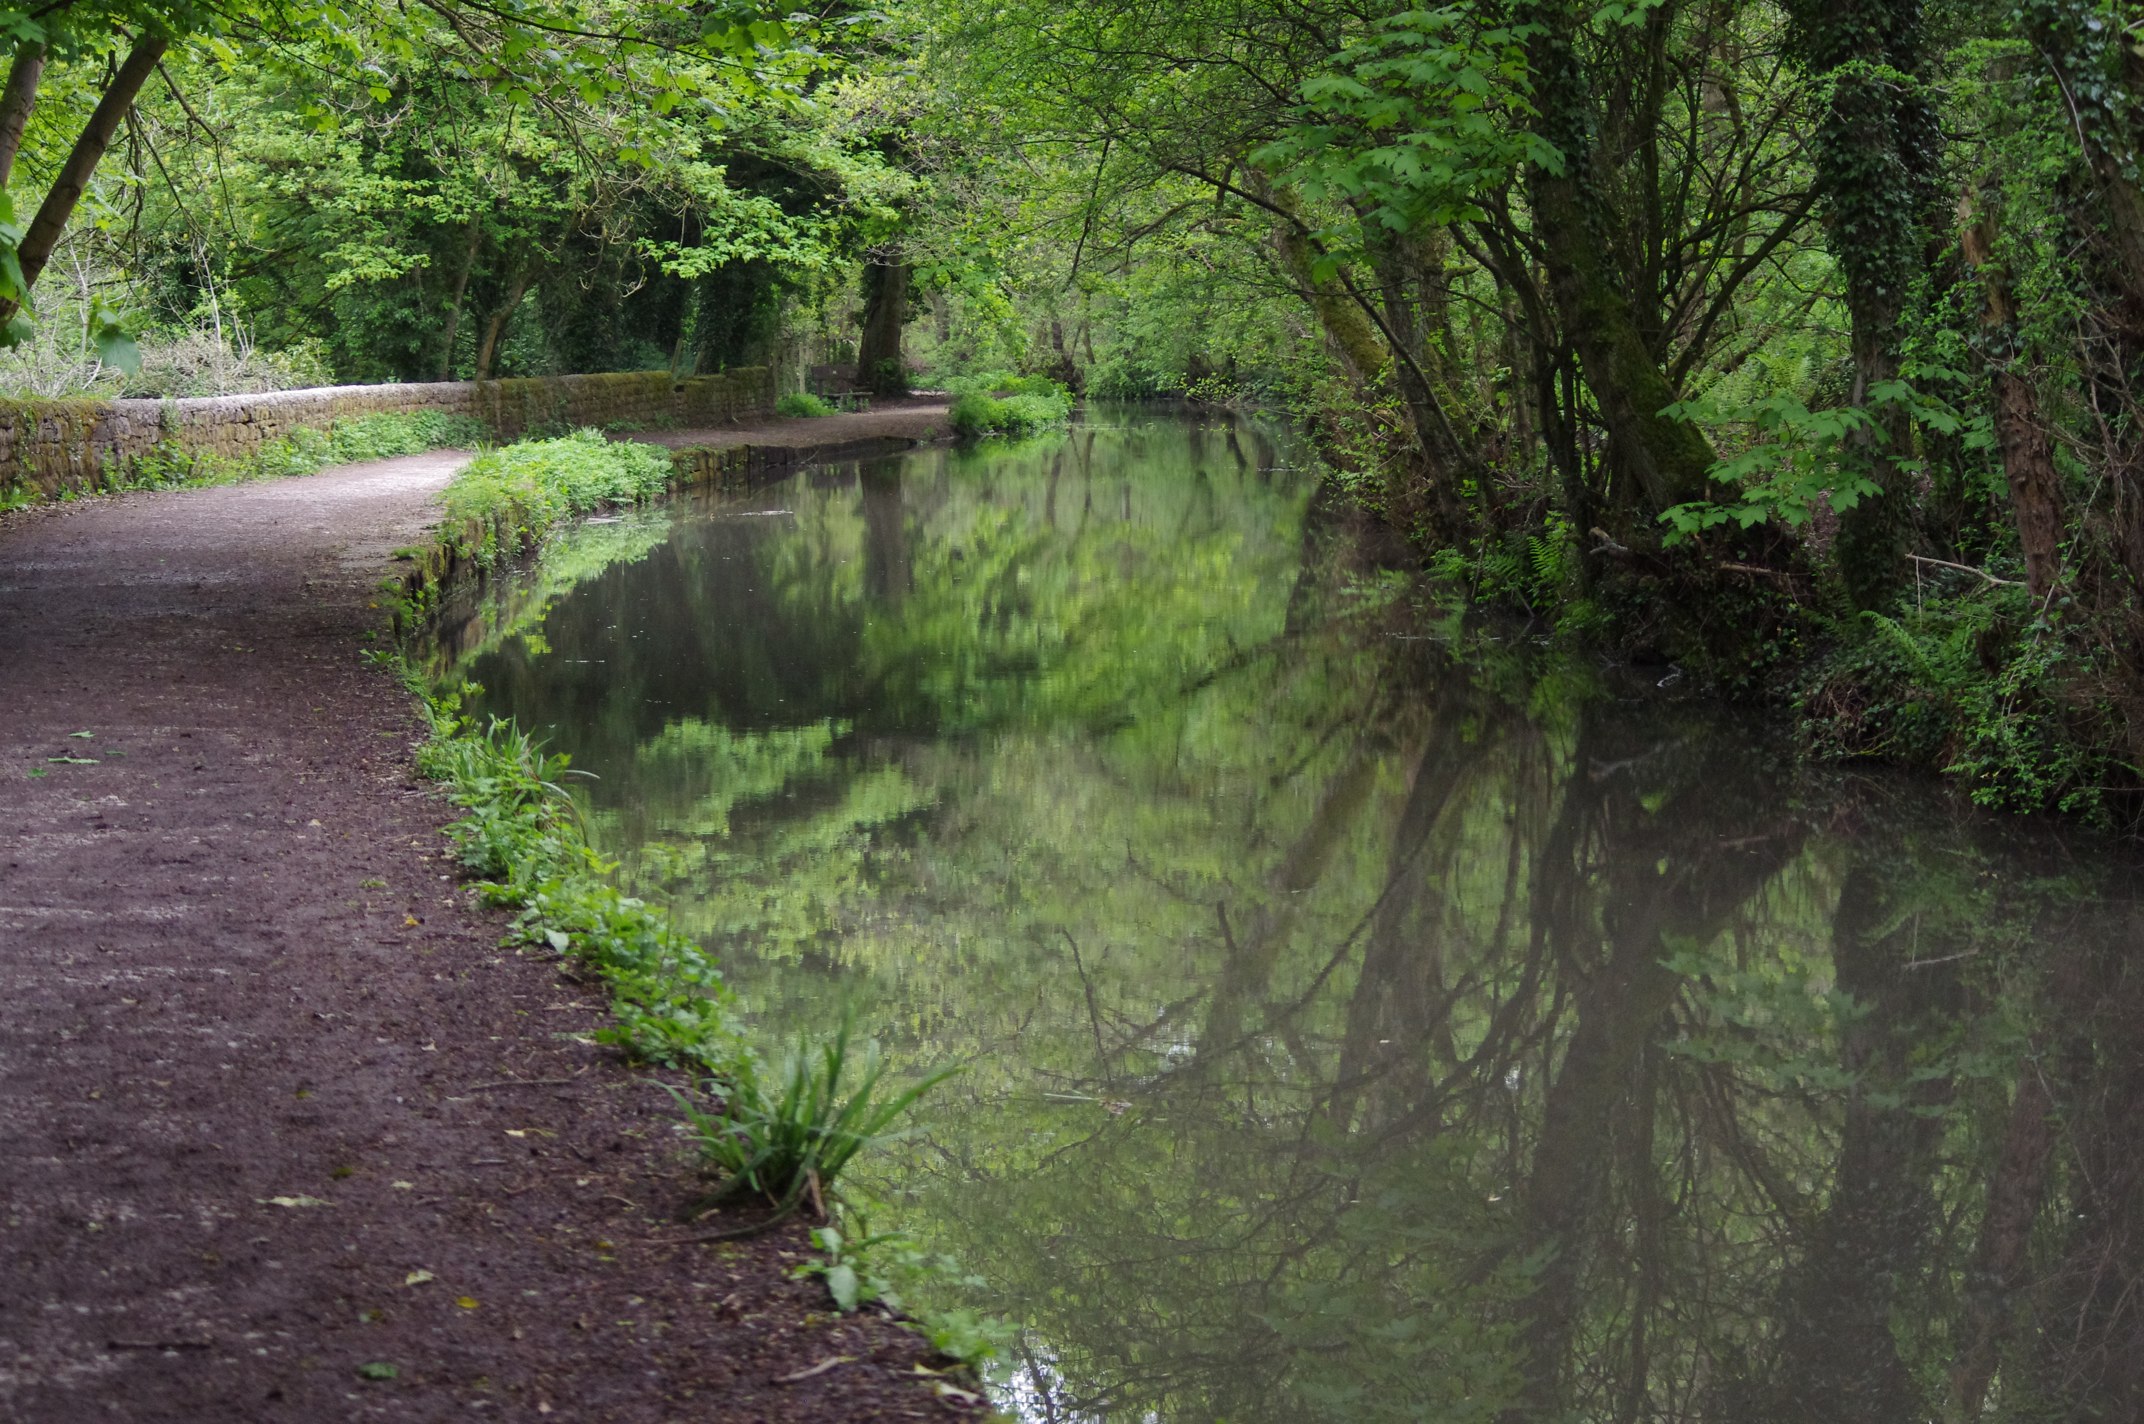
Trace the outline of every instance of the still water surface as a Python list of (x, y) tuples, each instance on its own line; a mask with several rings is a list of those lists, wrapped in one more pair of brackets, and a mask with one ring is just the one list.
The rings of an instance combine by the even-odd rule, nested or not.
[(903, 1068), (965, 1063), (910, 1140), (874, 1159), (865, 1184), (912, 1235), (976, 1273), (961, 1297), (1022, 1326), (993, 1383), (1008, 1411), (1044, 1421), (2137, 1419), (2144, 1402), (2144, 918), (2136, 858), (2042, 825), (1981, 818), (1915, 781), (1799, 769), (1729, 712), (1675, 704), (1517, 640), (1463, 639), (1373, 569), (1266, 430), (1136, 416), (1011, 448), (929, 452), (808, 471), (743, 500), (694, 502), (586, 528), (453, 633), (463, 674), (590, 772), (593, 828), (636, 887), (717, 946), (751, 1019), (773, 1043), (853, 1002)]

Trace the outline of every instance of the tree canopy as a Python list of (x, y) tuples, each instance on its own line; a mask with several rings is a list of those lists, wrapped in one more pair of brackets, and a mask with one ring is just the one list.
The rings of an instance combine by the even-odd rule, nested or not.
[[(1985, 800), (2110, 814), (2144, 767), (2144, 459), (2138, 447), (2144, 252), (2144, 37), (2114, 0), (1462, 0), (1437, 6), (1245, 0), (920, 0), (808, 10), (636, 0), (169, 7), (73, 3), (12, 14), (0, 146), (17, 220), (0, 228), (0, 306), (36, 298), (11, 327), (17, 387), (180, 393), (229, 385), (774, 364), (786, 387), (1043, 373), (1093, 394), (1277, 406), (1314, 435), (1336, 481), (1408, 535), (1441, 577), (1629, 654), (1683, 665), (1720, 690), (1796, 700), (1827, 747), (1966, 770)], [(138, 344), (154, 372), (122, 377)]]

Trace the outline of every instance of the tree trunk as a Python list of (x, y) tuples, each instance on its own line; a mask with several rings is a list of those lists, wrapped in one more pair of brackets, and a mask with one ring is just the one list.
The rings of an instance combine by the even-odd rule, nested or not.
[(469, 225), (469, 234), (463, 258), (454, 279), (445, 315), (442, 337), (442, 351), (438, 379), (443, 382), (452, 379), (455, 345), (467, 287), (481, 242), (482, 229), (479, 220), (472, 218)]
[[(105, 91), (28, 228), (18, 251), (25, 299), (44, 268), (119, 125), (168, 47), (168, 40), (151, 34), (137, 41)], [(0, 300), (0, 324), (12, 319), (20, 309), (21, 301)]]
[(908, 388), (903, 342), (910, 272), (905, 260), (897, 256), (888, 262), (867, 264), (864, 275), (865, 310), (855, 380), (859, 386), (878, 394), (903, 394)]
[(488, 321), (479, 347), (474, 374), (475, 380), (491, 379), (500, 346), (509, 322), (521, 303), (534, 276), (535, 263), (524, 263), (517, 271), (502, 302)]
[(34, 108), (38, 88), (47, 58), (46, 47), (25, 41), (18, 48), (4, 88), (0, 93), (0, 189), (4, 189), (8, 183), (27, 123)]
[[(1916, 85), (1923, 68), (1924, 34), (1920, 0), (1798, 0), (1790, 15), (1806, 69), (1831, 83), (1831, 99), (1814, 142), (1815, 183), (1824, 208), (1828, 244), (1844, 277), (1855, 372), (1852, 404), (1864, 404), (1875, 387), (1899, 378), (1906, 295), (1927, 264), (1941, 137), (1934, 110)], [(1902, 581), (1910, 514), (1901, 464), (1912, 430), (1902, 405), (1878, 413), (1876, 432), (1857, 447), (1881, 493), (1841, 512), (1836, 558), (1847, 594), (1860, 609), (1881, 606)]]
[(1374, 392), (1389, 379), (1406, 404), (1415, 445), (1419, 452), (1432, 532), (1442, 540), (1462, 537), (1469, 523), (1457, 475), (1467, 457), (1440, 404), (1395, 334), (1382, 330), (1366, 304), (1337, 277), (1320, 278), (1316, 270), (1318, 257), (1288, 195), (1253, 174), (1253, 191), (1277, 216), (1272, 239), (1283, 271), (1309, 306), (1348, 375), (1364, 392)]
[(1651, 530), (1651, 518), (1673, 506), (1707, 498), (1710, 471), (1717, 458), (1707, 438), (1695, 425), (1660, 414), (1679, 394), (1644, 338), (1626, 277), (1612, 268), (1607, 240), (1608, 213), (1590, 174), (1593, 141), (1589, 117), (1589, 84), (1570, 39), (1584, 24), (1564, 3), (1537, 5), (1530, 16), (1539, 29), (1527, 45), (1543, 132), (1563, 154), (1560, 173), (1538, 166), (1528, 170), (1527, 193), (1551, 301), (1609, 435), (1609, 459), (1623, 486), (1618, 503), (1637, 504), (1643, 517), (1624, 532), (1639, 538)]
[(2040, 415), (2035, 388), (2015, 367), (2015, 308), (2006, 273), (1992, 261), (1992, 236), (1985, 221), (1973, 222), (1970, 196), (1961, 206), (1961, 245), (1966, 262), (1980, 272), (1985, 290), (1985, 312), (1994, 424), (2026, 568), (2028, 586), (2035, 597), (2044, 599), (2060, 580), (2063, 515), (2060, 484), (2049, 436)]
[[(2128, 29), (2101, 22), (2091, 8), (2036, 1), (2022, 6), (2025, 35), (2046, 62), (2070, 109), (2092, 115), (2074, 123), (2099, 204), (2078, 216), (2078, 227), (2089, 236), (2093, 250), (2092, 276), (2109, 290), (2114, 340), (2100, 376), (2112, 390), (2123, 390), (2144, 351), (2144, 189), (2137, 180), (2138, 160), (2144, 156), (2144, 58), (2132, 45)], [(2117, 595), (2128, 602), (2134, 633), (2144, 633), (2144, 454), (2131, 431), (2108, 454), (2114, 547), (2126, 587)], [(2138, 677), (2144, 677), (2144, 662), (2134, 650), (2144, 639), (2132, 636), (2128, 656)], [(2144, 729), (2135, 734), (2137, 748), (2144, 752)]]

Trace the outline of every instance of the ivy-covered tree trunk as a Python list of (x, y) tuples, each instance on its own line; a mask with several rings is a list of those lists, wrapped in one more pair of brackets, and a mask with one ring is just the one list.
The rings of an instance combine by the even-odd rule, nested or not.
[[(1844, 277), (1854, 371), (1851, 404), (1865, 405), (1872, 392), (1901, 373), (1901, 327), (1910, 291), (1927, 264), (1940, 138), (1936, 115), (1921, 86), (1924, 26), (1920, 0), (1796, 0), (1792, 14), (1797, 46), (1807, 67), (1831, 90), (1815, 143), (1815, 175), (1825, 214), (1828, 245)], [(1873, 433), (1858, 449), (1881, 493), (1841, 513), (1836, 557), (1846, 592), (1859, 608), (1880, 606), (1902, 582), (1910, 502), (1902, 485), (1911, 429), (1903, 403), (1883, 404)]]
[[(2051, 70), (2081, 148), (2090, 183), (2082, 185), (2075, 221), (2086, 240), (2087, 271), (2102, 294), (2094, 404), (2121, 411), (2112, 447), (2105, 452), (2112, 492), (2110, 530), (2117, 569), (2105, 570), (2120, 583), (2133, 634), (2144, 633), (2144, 437), (2137, 432), (2144, 405), (2138, 382), (2144, 375), (2144, 145), (2144, 58), (2110, 6), (2090, 0), (2030, 0), (2019, 9), (2026, 33)], [(2128, 655), (2139, 679), (2144, 680), (2143, 638), (2132, 636)], [(2144, 726), (2135, 735), (2144, 751)]]
[(858, 353), (856, 384), (877, 394), (902, 394), (909, 388), (903, 346), (903, 335), (907, 312), (910, 270), (904, 258), (897, 255), (888, 260), (868, 262), (864, 270), (865, 309)]
[(1661, 414), (1680, 396), (1644, 336), (1627, 279), (1611, 262), (1606, 207), (1594, 181), (1591, 85), (1573, 42), (1585, 23), (1572, 7), (1557, 0), (1533, 7), (1530, 16), (1537, 30), (1526, 48), (1541, 132), (1562, 155), (1559, 166), (1534, 165), (1527, 172), (1527, 193), (1533, 228), (1556, 317), (1576, 352), (1583, 378), (1608, 432), (1610, 466), (1623, 488), (1616, 503), (1637, 514), (1623, 533), (1637, 539), (1650, 535), (1653, 517), (1671, 506), (1704, 499), (1716, 455), (1696, 425)]
[(1985, 293), (1984, 330), (1981, 343), (1989, 371), (1993, 423), (2011, 497), (2012, 512), (2032, 594), (2044, 599), (2060, 579), (2062, 570), (2063, 501), (2050, 438), (2040, 412), (2037, 393), (2030, 377), (2018, 368), (2015, 306), (2006, 271), (1993, 259), (1994, 232), (1987, 221), (1966, 221), (1961, 228), (1961, 247), (1967, 262), (1979, 272)]

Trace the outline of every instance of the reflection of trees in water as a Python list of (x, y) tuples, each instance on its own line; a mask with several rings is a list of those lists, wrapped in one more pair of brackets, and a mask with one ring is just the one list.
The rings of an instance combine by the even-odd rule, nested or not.
[[(1275, 846), (1256, 898), (1215, 908), (1222, 953), (1186, 1049), (1140, 1083), (1113, 1072), (1084, 1086), (1134, 1100), (1131, 1112), (943, 1207), (970, 1256), (989, 1261), (1054, 1350), (1045, 1386), (1065, 1417), (1301, 1418), (1914, 1419), (2081, 1410), (2130, 1417), (2135, 1139), (2121, 1113), (2070, 1154), (2079, 1182), (2117, 1205), (2080, 1215), (2041, 1186), (2056, 1152), (2044, 1050), (2010, 1035), (2065, 1005), (1992, 1005), (1988, 996), (2046, 971), (2038, 932), (2092, 891), (2080, 872), (2038, 880), (1999, 860), (2009, 893), (1988, 894), (1989, 864), (1960, 836), (1872, 824), (1816, 837), (1748, 767), (1745, 743), (1587, 709), (1562, 741), (1510, 720), (1489, 731), (1445, 682), (1427, 694), (1431, 715), (1410, 733), (1369, 722), (1320, 779), (1297, 835)], [(1386, 826), (1382, 877), (1334, 949), (1301, 942), (1306, 900), (1335, 859), (1336, 823), (1368, 817)], [(2062, 1096), (2098, 1114), (2136, 1101), (2135, 1062), (2117, 1042), (2113, 1083)], [(2129, 906), (2107, 906), (2092, 937), (2134, 935)], [(1749, 969), (1784, 941), (1803, 962), (1797, 974)], [(1372, 765), (1402, 772), (1380, 804)], [(2050, 1323), (2084, 1323), (2068, 1349)], [(1455, 907), (1453, 890), (1499, 891)], [(2071, 1071), (2095, 1055), (2073, 1042)]]
[(916, 1060), (975, 1060), (889, 1178), (903, 1221), (987, 1274), (994, 1304), (1031, 1325), (1021, 1407), (1046, 1418), (1796, 1420), (2137, 1417), (2144, 1092), (2134, 879), (2041, 842), (2034, 856), (1877, 784), (1817, 789), (1768, 772), (1734, 729), (1702, 717), (1560, 698), (1514, 659), (1453, 660), (1370, 616), (1336, 616), (1347, 564), (1246, 428), (1089, 433), (972, 478), (913, 464), (795, 486), (793, 522), (716, 530), (657, 552), (545, 626), (553, 646), (597, 647), (622, 598), (657, 599), (660, 631), (603, 682), (534, 658), (502, 668), (508, 682), (559, 679), (561, 719), (595, 728), (603, 824), (621, 852), (657, 838), (689, 922), (782, 963), (735, 973), (773, 1020), (808, 1021), (845, 984)]

